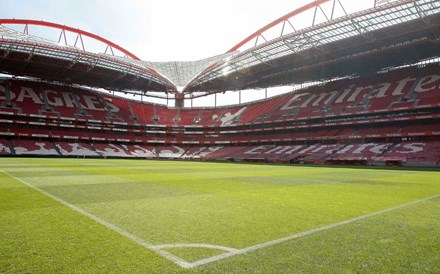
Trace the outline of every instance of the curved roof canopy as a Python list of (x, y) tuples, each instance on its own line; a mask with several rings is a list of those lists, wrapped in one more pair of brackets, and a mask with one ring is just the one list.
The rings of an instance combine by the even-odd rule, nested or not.
[[(23, 75), (106, 88), (114, 90), (174, 92), (192, 93), (197, 92), (213, 93), (217, 92), (250, 88), (261, 88), (279, 85), (326, 79), (360, 72), (369, 68), (373, 70), (386, 65), (401, 65), (440, 54), (440, 2), (436, 0), (376, 0), (370, 8), (359, 12), (348, 14), (339, 0), (316, 0), (272, 22), (243, 40), (226, 53), (201, 60), (186, 62), (152, 62), (139, 60), (137, 56), (125, 49), (101, 37), (85, 31), (49, 22), (20, 19), (0, 19), (0, 71), (16, 75)], [(28, 31), (28, 25), (36, 25), (58, 29), (61, 33), (57, 42), (30, 35)], [(83, 37), (87, 37), (106, 45), (105, 53), (94, 53), (86, 50)], [(310, 11), (313, 20), (311, 24), (297, 29), (291, 18)], [(267, 39), (265, 32), (277, 26), (282, 26), (281, 34), (272, 39)], [(25, 26), (25, 32), (21, 32), (5, 27), (6, 24), (17, 24)], [(67, 44), (66, 32), (76, 34), (75, 44)], [(399, 48), (400, 58), (389, 59), (393, 54)], [(240, 52), (244, 45), (249, 45), (254, 39), (256, 44)], [(337, 18), (334, 11), (338, 8), (344, 12)], [(116, 56), (114, 51), (121, 52), (123, 56)], [(324, 20), (317, 20), (319, 13)]]
[(159, 62), (141, 61), (146, 66), (154, 69), (160, 73), (165, 76), (178, 87), (183, 88), (201, 72), (208, 67), (220, 61), (228, 58), (233, 53), (227, 53), (200, 60), (194, 61), (179, 61), (163, 62)]
[[(111, 42), (105, 39), (87, 32), (48, 22), (22, 19), (0, 19), (0, 71), (6, 73), (22, 76), (40, 77), (46, 79), (120, 90), (126, 89), (168, 91), (176, 88), (174, 84), (154, 70), (136, 62), (138, 58), (133, 54)], [(58, 42), (30, 35), (26, 31), (22, 33), (4, 26), (6, 24), (25, 24), (25, 31), (29, 24), (61, 29), (61, 34)], [(127, 55), (125, 59), (113, 55), (102, 53), (95, 53), (85, 50), (83, 42), (83, 36), (87, 36), (106, 44), (112, 53), (115, 48)], [(73, 31), (78, 35), (74, 46), (61, 41), (66, 31)]]
[[(427, 58), (440, 55), (440, 47), (438, 47), (440, 26), (440, 0), (400, 0), (377, 6), (353, 14), (349, 14), (335, 19), (331, 17), (325, 22), (286, 34), (250, 48), (241, 52), (234, 53), (231, 58), (219, 62), (204, 71), (188, 85), (187, 93), (206, 90), (217, 92), (225, 90), (236, 90), (250, 88), (263, 88), (268, 86), (309, 81), (318, 81), (330, 77), (344, 76), (335, 73), (360, 73), (364, 67), (356, 69), (352, 67), (352, 62), (358, 60), (355, 55), (372, 55), (383, 50), (390, 51), (394, 48), (403, 47), (408, 44), (421, 44), (423, 39), (432, 44), (424, 51), (423, 47), (415, 47), (411, 49), (410, 56), (403, 55), (393, 60), (387, 59), (391, 65), (402, 65), (406, 63), (416, 62), (421, 58)], [(252, 39), (261, 37), (262, 31), (267, 30), (266, 26), (231, 49), (235, 50)], [(351, 69), (348, 71), (334, 67), (324, 67), (325, 63), (338, 61)], [(298, 10), (303, 12), (311, 8), (315, 8), (315, 16), (319, 5), (328, 1), (320, 0)], [(285, 16), (267, 25), (271, 27), (289, 19)], [(334, 74), (322, 74), (322, 70), (335, 70)], [(276, 82), (271, 80), (279, 77), (284, 74), (284, 79), (280, 79)], [(373, 59), (378, 65), (382, 65), (381, 60)], [(333, 0), (333, 9), (336, 3), (340, 0)], [(296, 70), (298, 73), (287, 73), (291, 70)], [(304, 67), (308, 72), (299, 72)], [(298, 15), (297, 11), (289, 14)], [(399, 46), (399, 42), (405, 43)]]

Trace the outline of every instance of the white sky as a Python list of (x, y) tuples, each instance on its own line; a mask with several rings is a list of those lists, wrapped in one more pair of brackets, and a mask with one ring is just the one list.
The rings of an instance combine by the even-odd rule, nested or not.
[[(286, 14), (312, 1), (310, 0), (127, 0), (123, 1), (119, 0), (0, 0), (0, 18), (20, 18), (48, 21), (84, 30), (101, 36), (123, 47), (144, 60), (155, 61), (184, 61), (197, 60), (224, 53), (236, 44), (260, 28)], [(371, 4), (375, 0), (341, 0), (345, 8), (362, 6), (362, 2)], [(306, 17), (299, 17), (293, 25), (299, 25), (312, 20), (310, 15)], [(30, 26), (30, 34), (38, 34), (39, 28)], [(56, 31), (51, 39), (57, 40), (60, 32)], [(280, 32), (280, 28), (273, 31)]]

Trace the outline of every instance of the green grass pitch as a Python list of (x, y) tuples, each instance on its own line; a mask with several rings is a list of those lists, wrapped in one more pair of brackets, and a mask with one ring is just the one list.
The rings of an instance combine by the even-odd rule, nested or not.
[(261, 273), (440, 273), (440, 172), (433, 170), (413, 170), (374, 168), (318, 167), (279, 165), (126, 160), (0, 158), (0, 273)]

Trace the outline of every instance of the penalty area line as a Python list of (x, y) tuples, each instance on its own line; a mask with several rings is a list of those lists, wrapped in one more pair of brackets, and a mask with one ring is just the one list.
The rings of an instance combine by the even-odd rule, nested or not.
[(318, 232), (329, 230), (337, 227), (356, 222), (365, 219), (410, 206), (440, 197), (440, 193), (436, 195), (432, 196), (410, 202), (398, 205), (393, 207), (378, 211), (356, 217), (332, 224), (323, 226), (281, 238), (266, 242), (240, 249), (218, 255), (208, 258), (193, 262), (189, 264), (188, 268), (192, 268), (200, 266), (224, 259), (243, 254), (275, 245), (306, 236), (314, 234)]
[(163, 257), (175, 263), (183, 268), (189, 268), (190, 264), (186, 261), (170, 253), (155, 247), (147, 242), (141, 238), (123, 229), (88, 212), (45, 191), (5, 171), (0, 170), (3, 173), (17, 181), (35, 190), (69, 208), (87, 217), (111, 230), (139, 245), (143, 247), (153, 251)]

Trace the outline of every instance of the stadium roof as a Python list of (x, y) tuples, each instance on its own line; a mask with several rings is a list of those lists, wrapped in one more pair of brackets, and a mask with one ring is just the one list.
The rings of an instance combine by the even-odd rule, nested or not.
[[(390, 46), (394, 43), (403, 42), (415, 42), (414, 39), (423, 39), (435, 41), (436, 52), (426, 51), (429, 58), (431, 54), (440, 54), (438, 44), (440, 24), (440, 1), (434, 0), (405, 0), (403, 1), (396, 1), (335, 19), (329, 18), (326, 22), (286, 34), (241, 52), (237, 52), (230, 58), (208, 68), (188, 85), (188, 92), (208, 90), (220, 91), (230, 89), (259, 88), (272, 85), (269, 78), (299, 67), (304, 65), (301, 56), (310, 60), (309, 66), (331, 60), (318, 60), (317, 56), (322, 56), (330, 52), (333, 58), (356, 54), (363, 54), (367, 51), (380, 50), (381, 47)], [(308, 74), (320, 76), (299, 77), (294, 74), (284, 80), (286, 84), (296, 82), (320, 80), (321, 74), (309, 68)], [(416, 62), (418, 59), (406, 60), (402, 55), (401, 62)], [(331, 74), (322, 77), (337, 77), (343, 75)], [(337, 52), (338, 46), (342, 46), (346, 50)], [(285, 22), (289, 19), (283, 17), (278, 23)], [(292, 66), (286, 67), (286, 62), (290, 62)], [(359, 73), (359, 70), (352, 70), (351, 73)], [(261, 82), (262, 78), (266, 78), (267, 82)], [(387, 43), (383, 44), (385, 39), (390, 39)], [(252, 36), (258, 38), (258, 32)], [(403, 65), (397, 62), (393, 65)], [(322, 3), (327, 1), (314, 1)], [(283, 84), (281, 80), (278, 84)], [(414, 56), (418, 58), (423, 56)]]
[[(440, 2), (436, 0), (412, 0), (382, 1), (376, 0), (371, 8), (356, 13), (348, 14), (339, 0), (317, 0), (274, 21), (240, 42), (227, 53), (197, 61), (185, 62), (152, 62), (139, 60), (136, 56), (119, 46), (99, 36), (77, 29), (48, 22), (30, 20), (0, 19), (0, 71), (12, 74), (39, 77), (45, 79), (82, 84), (116, 90), (178, 92), (177, 87), (181, 87), (184, 93), (202, 92), (209, 93), (250, 88), (259, 88), (311, 81), (315, 81), (378, 69), (382, 66), (397, 66), (440, 55)], [(29, 23), (61, 30), (58, 42), (30, 35), (26, 30)], [(105, 53), (95, 53), (85, 50), (83, 40), (86, 36), (107, 45)], [(311, 26), (296, 29), (291, 18), (310, 11), (313, 18)], [(281, 34), (271, 39), (267, 39), (266, 32), (281, 25)], [(26, 26), (24, 33), (7, 28), (3, 24), (21, 24)], [(67, 45), (66, 32), (74, 32), (77, 36), (74, 45)], [(255, 39), (255, 44), (246, 50), (238, 51), (245, 45)], [(317, 24), (317, 14), (321, 14), (326, 18)], [(344, 14), (336, 18), (335, 11), (338, 7)], [(113, 51), (120, 51), (123, 57), (115, 55)], [(291, 31), (287, 32), (289, 25)]]
[[(152, 69), (134, 61), (136, 56), (113, 43), (94, 34), (49, 22), (30, 20), (1, 19), (0, 24), (31, 24), (62, 29), (59, 42), (52, 41), (31, 35), (26, 32), (22, 33), (0, 25), (0, 71), (16, 75), (40, 77), (44, 79), (83, 84), (94, 86), (119, 90), (127, 89), (140, 90), (151, 89), (161, 91), (165, 91), (176, 88), (169, 80)], [(108, 51), (119, 50), (130, 58), (121, 58), (103, 53), (95, 53), (85, 50), (83, 40), (85, 36), (95, 39), (107, 44)], [(66, 31), (71, 31), (78, 34), (75, 45), (62, 44), (63, 34), (65, 39)]]
[(206, 68), (216, 63), (229, 57), (233, 53), (227, 53), (200, 60), (194, 61), (181, 61), (163, 62), (159, 62), (141, 61), (146, 66), (154, 69), (160, 73), (165, 76), (178, 87), (184, 87), (194, 78), (201, 72)]

